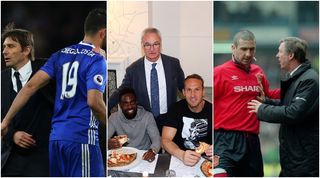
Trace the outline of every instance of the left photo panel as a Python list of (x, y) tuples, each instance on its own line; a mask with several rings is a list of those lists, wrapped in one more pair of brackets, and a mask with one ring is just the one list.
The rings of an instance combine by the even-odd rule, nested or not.
[(1, 177), (8, 177), (102, 177), (106, 177), (106, 94), (107, 74), (106, 45), (106, 24), (107, 20), (106, 9), (108, 4), (104, 1), (43, 2), (1, 1), (1, 41), (2, 45), (1, 66)]

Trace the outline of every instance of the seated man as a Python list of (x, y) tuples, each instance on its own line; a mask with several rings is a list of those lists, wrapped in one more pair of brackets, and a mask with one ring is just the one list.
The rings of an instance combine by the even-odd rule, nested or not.
[(127, 135), (129, 139), (127, 146), (136, 148), (140, 150), (149, 150), (143, 155), (143, 159), (152, 162), (155, 158), (155, 156), (158, 152), (160, 148), (160, 134), (157, 128), (156, 123), (151, 112), (146, 111), (142, 106), (137, 106), (136, 95), (133, 89), (129, 88), (123, 88), (119, 93), (119, 105), (121, 110), (112, 114), (111, 115), (108, 122), (108, 149), (113, 149), (121, 147), (119, 140), (111, 137), (115, 133), (118, 135)]
[[(184, 80), (184, 85), (183, 94), (186, 98), (176, 103), (169, 109), (166, 123), (164, 125), (162, 132), (162, 144), (164, 149), (172, 155), (183, 161), (184, 165), (193, 166), (200, 160), (201, 155), (193, 150), (199, 145), (199, 141), (209, 143), (207, 144), (212, 144), (212, 105), (211, 103), (203, 99), (204, 95), (204, 83), (202, 77), (196, 74), (192, 74)], [(212, 156), (212, 145), (206, 150), (206, 156)]]

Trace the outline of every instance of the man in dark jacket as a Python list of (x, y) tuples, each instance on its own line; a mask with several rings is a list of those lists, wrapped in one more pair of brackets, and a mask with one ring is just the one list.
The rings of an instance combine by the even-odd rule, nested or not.
[(280, 159), (281, 169), (280, 176), (292, 177), (293, 176), (305, 177), (310, 176), (315, 177), (319, 177), (319, 91), (319, 79), (318, 75), (311, 67), (310, 63), (305, 57), (306, 55), (307, 43), (303, 40), (293, 37), (289, 37), (281, 40), (280, 41), (279, 51), (276, 57), (279, 59), (281, 69), (288, 72), (288, 78), (282, 81), (281, 82), (281, 101), (266, 100), (263, 104), (256, 100), (253, 100), (248, 103), (248, 108), (252, 108), (250, 112), (256, 112), (259, 120), (272, 123), (280, 123), (281, 125), (279, 133), (280, 149)]
[[(48, 83), (50, 84), (38, 91), (15, 116), (9, 126), (8, 133), (1, 141), (1, 175), (5, 177), (13, 176), (14, 177), (45, 177), (49, 176), (49, 160), (48, 153), (49, 135), (51, 127), (51, 119), (54, 107), (54, 95), (55, 87), (53, 82)], [(12, 26), (8, 25), (2, 34), (3, 46), (3, 56), (7, 69), (1, 72), (1, 118), (4, 118), (17, 94), (20, 90), (39, 69), (46, 62), (43, 60), (34, 60), (34, 47), (33, 34), (27, 30), (21, 29), (16, 29)]]

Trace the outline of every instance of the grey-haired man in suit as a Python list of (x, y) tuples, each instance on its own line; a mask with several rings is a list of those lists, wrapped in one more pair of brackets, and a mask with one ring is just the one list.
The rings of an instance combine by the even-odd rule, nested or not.
[(152, 112), (156, 120), (160, 132), (161, 134), (164, 119), (168, 109), (177, 99), (177, 90), (182, 91), (184, 84), (184, 73), (177, 58), (168, 56), (161, 53), (162, 43), (160, 31), (155, 28), (147, 28), (142, 32), (141, 44), (145, 55), (127, 67), (125, 76), (120, 87), (109, 97), (108, 103), (109, 111), (118, 103), (119, 88), (129, 87), (134, 89), (137, 95), (137, 103), (142, 106), (148, 111)]

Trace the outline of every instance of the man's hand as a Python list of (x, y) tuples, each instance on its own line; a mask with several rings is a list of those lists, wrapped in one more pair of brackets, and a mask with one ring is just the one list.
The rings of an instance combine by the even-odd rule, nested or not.
[(265, 94), (263, 90), (263, 86), (262, 85), (258, 87), (259, 93), (260, 91), (260, 95), (256, 97), (258, 101), (263, 102), (261, 103), (265, 102), (266, 98), (265, 99)]
[(32, 147), (36, 145), (36, 141), (31, 137), (33, 136), (23, 131), (18, 131), (14, 133), (13, 139), (14, 143), (20, 147), (27, 149)]
[(7, 122), (2, 122), (1, 125), (1, 139), (7, 134), (8, 130), (8, 124), (5, 123)]
[(213, 151), (213, 146), (211, 145), (206, 151), (205, 149), (206, 156), (211, 157), (213, 154), (212, 155)]
[(248, 104), (247, 109), (248, 107), (250, 109), (249, 113), (254, 113), (252, 112), (257, 113), (259, 108), (262, 103), (256, 100), (251, 100)]
[(265, 102), (265, 97), (264, 88), (262, 84), (262, 80), (263, 74), (259, 73), (255, 75), (257, 76), (256, 77), (259, 85), (258, 90), (259, 88), (260, 95), (256, 97), (258, 101), (263, 102), (261, 103)]
[(200, 159), (201, 157), (202, 156), (194, 151), (190, 150), (186, 150), (183, 155), (183, 163), (188, 166), (194, 166)]
[(109, 138), (111, 139), (108, 139), (108, 149), (114, 149), (121, 148), (121, 145), (118, 139), (113, 138)]
[(144, 153), (142, 159), (147, 161), (150, 162), (154, 161), (155, 159), (156, 154), (151, 150), (153, 149), (149, 149), (148, 151)]

